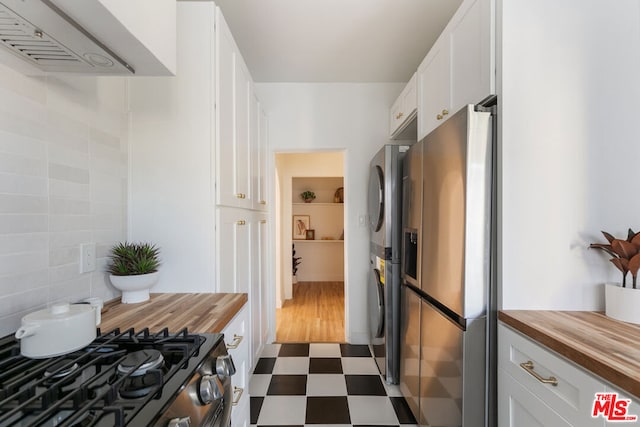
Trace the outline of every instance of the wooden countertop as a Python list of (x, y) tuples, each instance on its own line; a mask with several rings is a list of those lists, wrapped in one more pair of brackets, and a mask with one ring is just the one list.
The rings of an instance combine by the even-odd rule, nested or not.
[(190, 333), (209, 333), (220, 332), (240, 310), (248, 300), (247, 294), (241, 293), (236, 294), (228, 293), (194, 293), (188, 294), (166, 293), (151, 294), (150, 300), (142, 303), (134, 304), (122, 304), (119, 299), (107, 302), (102, 311), (101, 331), (105, 332), (117, 328), (124, 329), (133, 328), (137, 330), (147, 327), (152, 332), (156, 332), (168, 326), (170, 332), (176, 332), (187, 327)]
[(498, 316), (501, 321), (602, 378), (623, 390), (640, 398), (640, 326), (612, 319), (599, 312), (569, 311), (500, 311)]

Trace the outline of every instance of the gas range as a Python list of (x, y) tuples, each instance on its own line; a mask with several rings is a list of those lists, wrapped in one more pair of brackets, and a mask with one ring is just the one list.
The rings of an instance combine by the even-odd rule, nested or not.
[(169, 333), (166, 329), (153, 334), (147, 329), (121, 331), (117, 329), (100, 335), (86, 348), (61, 356), (43, 359), (30, 359), (20, 355), (20, 344), (11, 336), (0, 339), (0, 426), (166, 426), (177, 427), (200, 426), (225, 426), (229, 425), (231, 402), (231, 376), (236, 372), (233, 362), (227, 351), (221, 334), (191, 334), (185, 329), (177, 333)]

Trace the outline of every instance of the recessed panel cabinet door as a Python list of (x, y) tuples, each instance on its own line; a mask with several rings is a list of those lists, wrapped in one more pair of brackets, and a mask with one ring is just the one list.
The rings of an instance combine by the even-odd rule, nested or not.
[(450, 82), (449, 39), (448, 34), (443, 37), (439, 38), (417, 71), (418, 97), (418, 140), (420, 140), (447, 118), (450, 112)]
[(241, 57), (238, 53), (235, 58), (236, 62), (235, 71), (235, 115), (236, 151), (235, 164), (236, 184), (235, 189), (237, 202), (236, 206), (246, 208), (252, 208), (251, 179), (252, 170), (250, 144), (250, 113), (253, 95), (251, 89), (252, 81), (249, 72)]
[(268, 275), (266, 266), (267, 232), (267, 214), (255, 212), (254, 215), (254, 224), (252, 228), (253, 236), (251, 241), (252, 247), (253, 261), (251, 267), (253, 274), (251, 282), (251, 291), (249, 300), (251, 307), (251, 322), (252, 326), (251, 347), (251, 351), (252, 361), (256, 361), (262, 351), (263, 346), (265, 342), (267, 330), (266, 306), (267, 308), (266, 288)]
[(257, 190), (255, 197), (258, 201), (258, 209), (263, 210), (267, 210), (266, 191), (266, 186), (267, 176), (266, 172), (267, 168), (268, 126), (268, 118), (260, 103), (259, 118), (259, 136), (258, 159), (258, 183)]
[(225, 293), (249, 293), (249, 287), (251, 276), (252, 257), (251, 252), (251, 229), (253, 225), (251, 219), (251, 212), (239, 209), (222, 207), (218, 208), (216, 230), (217, 275), (218, 291)]

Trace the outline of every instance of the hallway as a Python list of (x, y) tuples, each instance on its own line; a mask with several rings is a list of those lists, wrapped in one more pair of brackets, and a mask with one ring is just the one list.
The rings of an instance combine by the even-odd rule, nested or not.
[(285, 301), (282, 308), (276, 310), (276, 343), (326, 342), (345, 343), (344, 304), (344, 282), (335, 282), (301, 282), (293, 285), (293, 299)]

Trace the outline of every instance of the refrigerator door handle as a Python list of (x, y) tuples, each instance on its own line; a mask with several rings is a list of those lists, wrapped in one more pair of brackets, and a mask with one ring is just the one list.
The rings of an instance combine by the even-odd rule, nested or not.
[(373, 269), (376, 289), (377, 301), (377, 317), (378, 321), (375, 334), (375, 338), (382, 338), (384, 334), (384, 320), (385, 316), (384, 297), (384, 286), (380, 279), (380, 271), (377, 269)]

